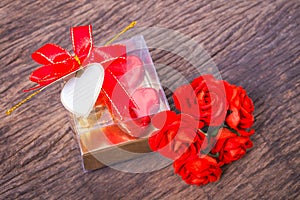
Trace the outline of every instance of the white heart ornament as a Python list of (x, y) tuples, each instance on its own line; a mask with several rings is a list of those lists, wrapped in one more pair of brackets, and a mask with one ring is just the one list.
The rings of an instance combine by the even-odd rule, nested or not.
[(98, 97), (101, 90), (104, 79), (104, 69), (102, 65), (98, 63), (93, 63), (88, 65), (83, 73), (80, 77), (75, 77), (70, 79), (64, 86), (61, 92), (61, 101), (65, 108), (77, 116), (87, 117), (91, 111)]

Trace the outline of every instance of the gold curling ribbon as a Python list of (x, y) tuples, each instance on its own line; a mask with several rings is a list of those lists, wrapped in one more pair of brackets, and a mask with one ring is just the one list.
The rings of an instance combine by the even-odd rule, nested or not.
[(11, 113), (22, 105), (36, 95), (40, 93), (43, 89), (39, 89), (41, 90), (38, 90), (35, 92), (31, 94), (17, 104), (8, 110), (6, 111), (6, 115), (10, 115)]

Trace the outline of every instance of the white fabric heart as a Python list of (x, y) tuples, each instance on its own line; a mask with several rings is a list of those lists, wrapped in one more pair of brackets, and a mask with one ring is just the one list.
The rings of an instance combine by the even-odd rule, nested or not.
[(101, 90), (104, 79), (104, 69), (102, 65), (98, 63), (93, 63), (88, 65), (81, 76), (72, 78), (65, 84), (61, 92), (61, 101), (65, 108), (77, 116), (87, 117), (91, 111), (96, 101)]

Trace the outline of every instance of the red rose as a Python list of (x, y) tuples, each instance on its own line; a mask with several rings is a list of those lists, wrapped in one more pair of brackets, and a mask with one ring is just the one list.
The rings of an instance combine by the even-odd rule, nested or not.
[(246, 92), (242, 87), (238, 87), (233, 85), (231, 85), (232, 95), (228, 96), (229, 104), (229, 113), (227, 117), (226, 118), (226, 122), (231, 128), (238, 129), (244, 129), (249, 128), (253, 125), (254, 121), (254, 117), (253, 115), (254, 109), (254, 105), (251, 99), (247, 96)]
[(183, 113), (186, 113), (193, 116), (197, 118), (200, 118), (200, 106), (198, 103), (196, 95), (194, 90), (191, 85), (187, 84), (188, 85), (184, 85), (178, 88), (174, 91), (173, 96), (175, 107)]
[(196, 148), (195, 145), (201, 145), (203, 140), (203, 135), (198, 133), (198, 128), (202, 128), (203, 124), (196, 120), (192, 117), (188, 115), (184, 114), (177, 115), (171, 111), (165, 111), (160, 113), (159, 113), (152, 118), (152, 123), (155, 127), (159, 129), (159, 130), (155, 132), (150, 136), (148, 141), (150, 147), (153, 151), (157, 151), (161, 154), (167, 157), (172, 159), (176, 159), (191, 148)]
[(224, 122), (228, 107), (226, 96), (226, 92), (224, 84), (228, 83), (215, 79), (212, 75), (203, 75), (198, 78), (194, 79), (190, 85), (185, 85), (176, 89), (173, 95), (175, 105), (177, 109), (184, 113), (192, 115), (200, 120), (204, 121), (206, 125), (213, 126), (219, 126)]
[(214, 154), (219, 153), (219, 156), (217, 160), (222, 164), (227, 164), (231, 163), (231, 162), (239, 159), (245, 155), (246, 151), (246, 149), (251, 148), (253, 145), (249, 137), (239, 136), (228, 129), (226, 128), (221, 128), (218, 133), (218, 138), (217, 142), (214, 148), (210, 151)]
[(174, 171), (175, 173), (180, 175), (183, 180), (188, 184), (200, 185), (204, 185), (210, 182), (214, 182), (220, 179), (220, 178), (222, 171), (219, 165), (215, 159), (211, 157), (207, 156), (201, 157), (193, 156), (189, 156), (188, 158), (184, 155), (178, 159), (173, 163)]

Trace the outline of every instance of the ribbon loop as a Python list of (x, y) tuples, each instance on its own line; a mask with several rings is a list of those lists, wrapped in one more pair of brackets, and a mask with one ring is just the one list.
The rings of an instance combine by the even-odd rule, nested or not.
[(47, 44), (45, 45), (36, 51), (31, 55), (33, 60), (40, 64), (46, 65), (53, 64), (60, 62), (64, 60), (69, 59), (72, 57), (69, 52), (57, 45), (53, 44)]
[(82, 64), (84, 60), (84, 59), (89, 56), (93, 48), (92, 30), (92, 26), (90, 25), (86, 26), (84, 26), (74, 27), (70, 29), (71, 37), (72, 38), (73, 50), (76, 56), (78, 56), (79, 59)]
[(72, 72), (77, 70), (81, 67), (81, 63), (89, 56), (91, 52), (93, 47), (92, 34), (92, 26), (90, 25), (88, 26), (83, 26), (71, 28), (71, 34), (73, 49), (75, 53), (74, 57), (67, 51), (61, 47), (55, 44), (47, 44), (42, 47), (36, 51), (32, 55), (32, 59), (43, 66), (33, 71), (29, 79), (39, 85), (24, 91), (25, 92), (39, 88), (43, 86), (46, 86), (59, 79), (67, 75)]

